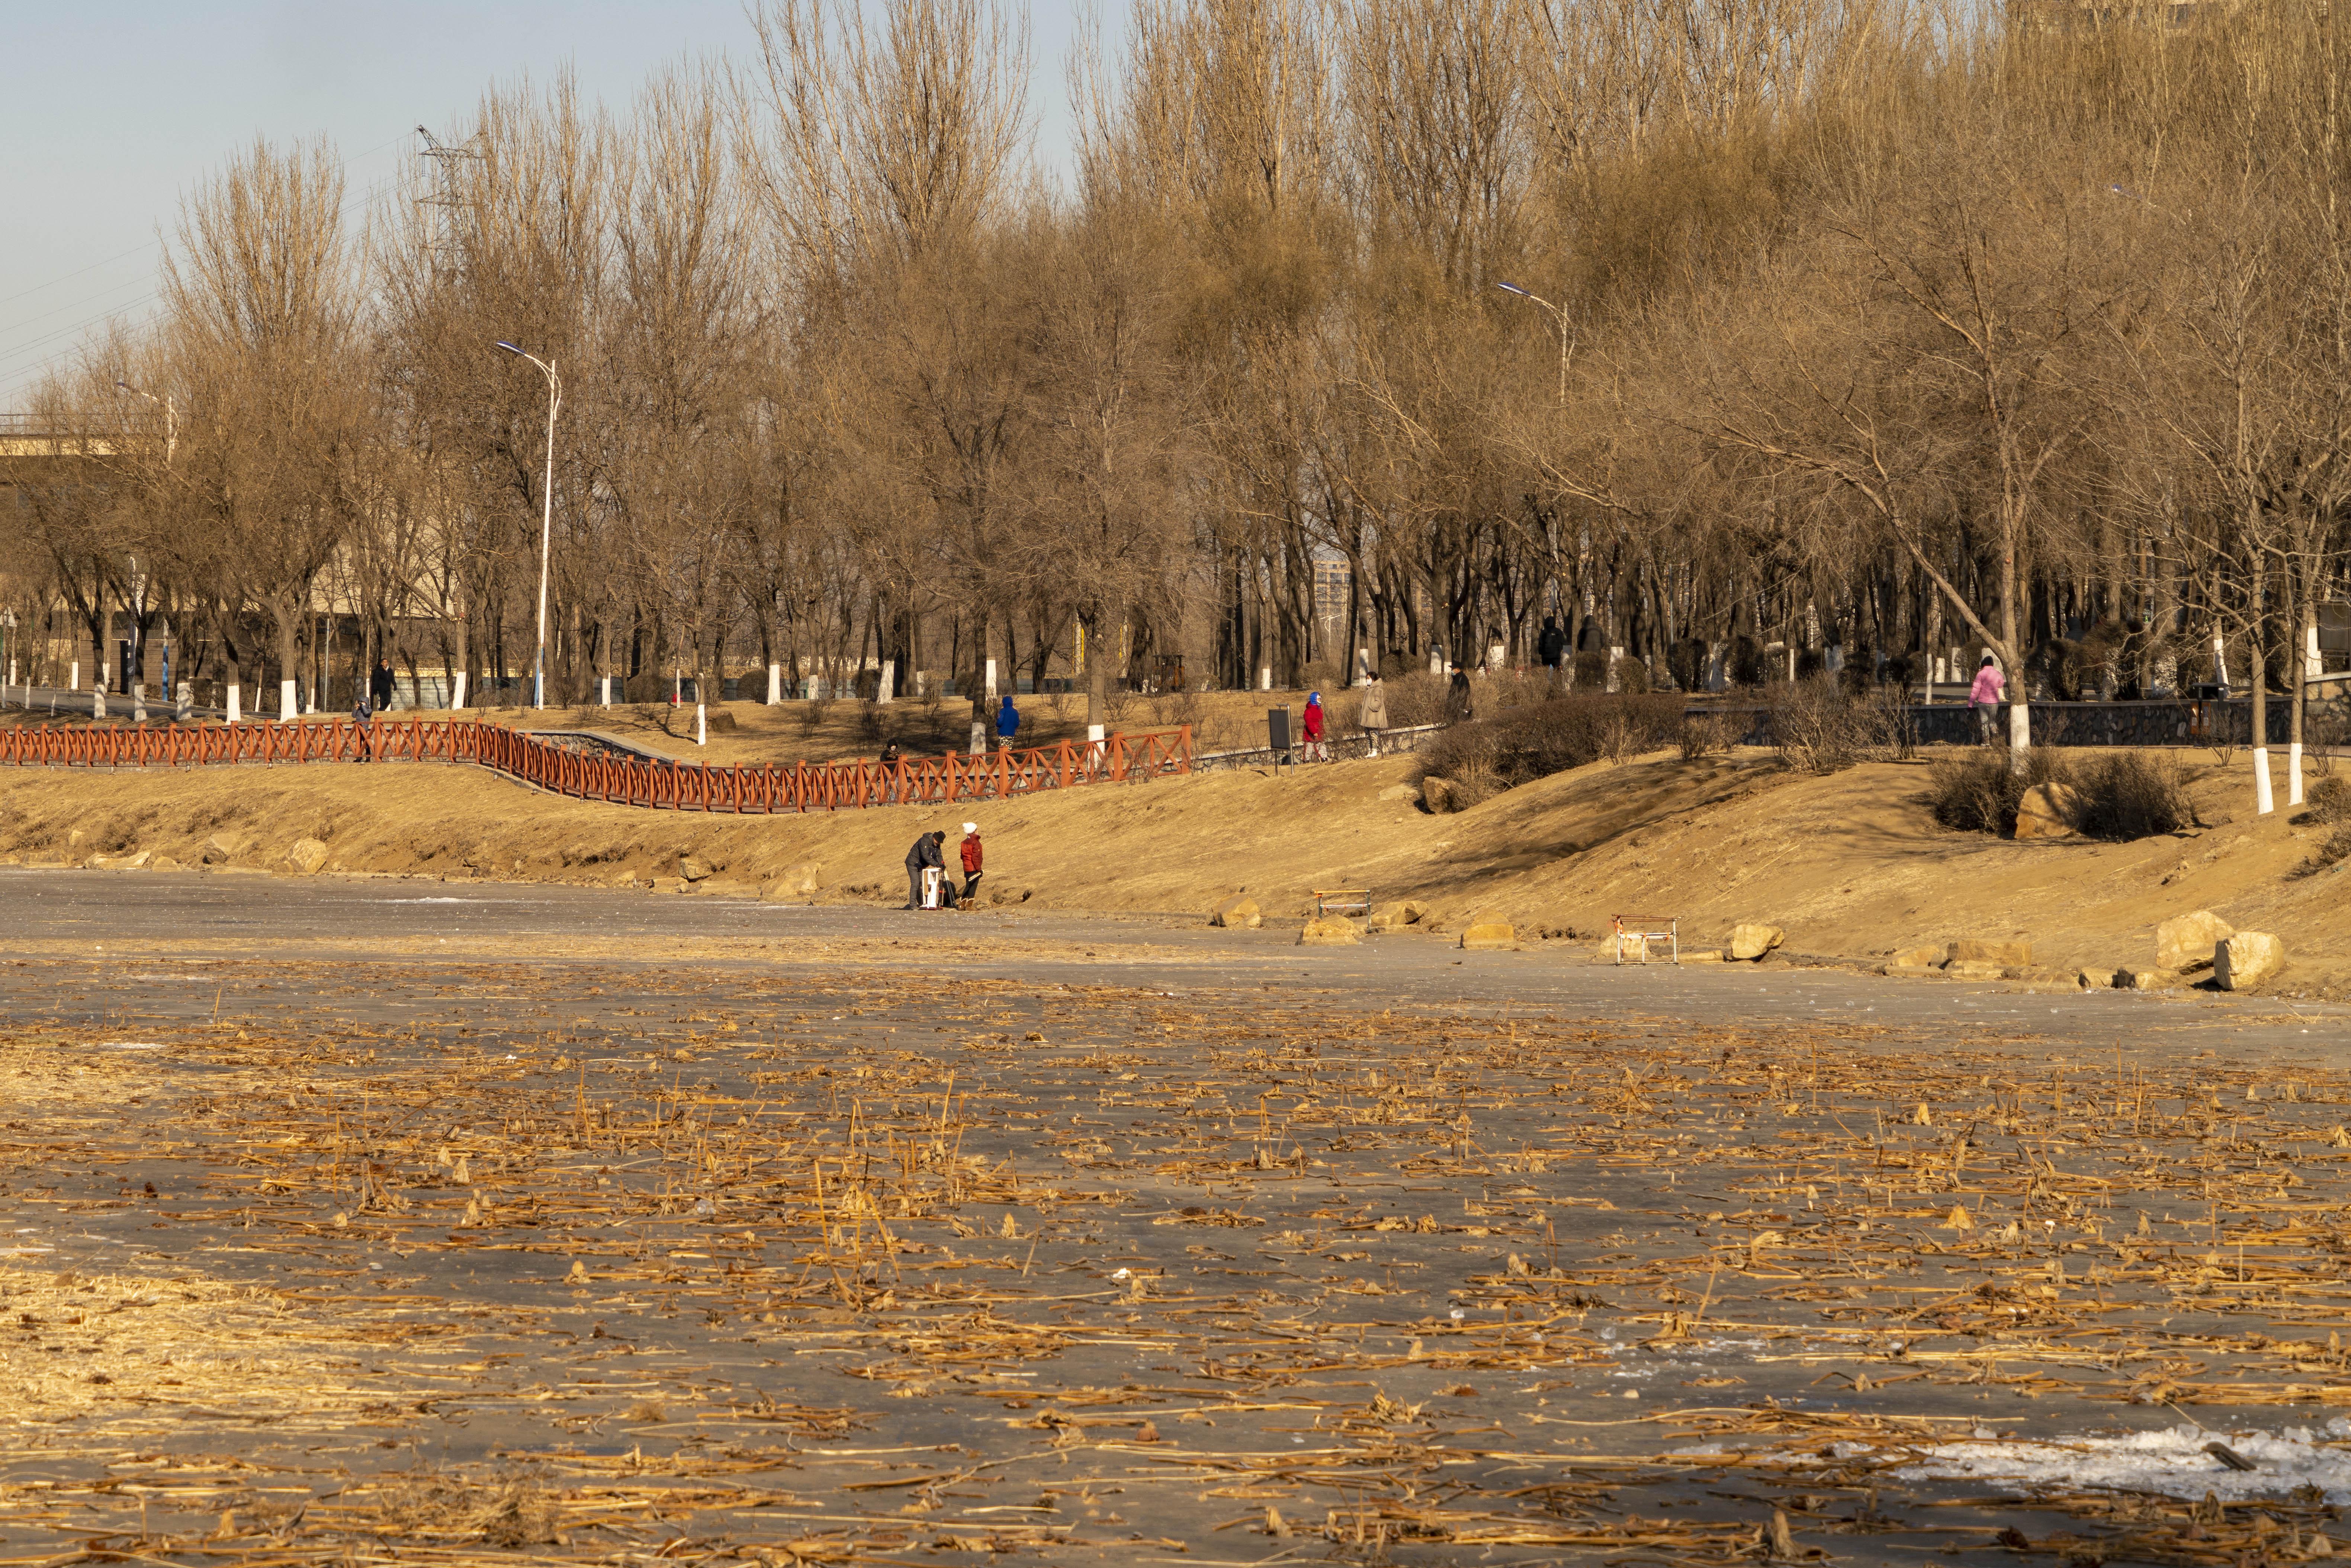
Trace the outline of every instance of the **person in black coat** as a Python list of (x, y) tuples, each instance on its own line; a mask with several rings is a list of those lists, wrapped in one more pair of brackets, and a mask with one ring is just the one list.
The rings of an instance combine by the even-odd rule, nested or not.
[(1555, 674), (1560, 669), (1568, 646), (1568, 637), (1555, 617), (1546, 617), (1537, 644), (1539, 661)]
[(384, 712), (390, 708), (393, 698), (395, 685), (394, 673), (387, 659), (381, 659), (371, 674), (370, 685), (371, 709), (375, 712)]
[(931, 831), (920, 835), (911, 848), (905, 861), (910, 884), (909, 900), (904, 908), (914, 911), (922, 908), (922, 873), (927, 868), (942, 869), (942, 885), (946, 900), (952, 901), (952, 893), (944, 875), (944, 862), (941, 848), (944, 838), (944, 831)]

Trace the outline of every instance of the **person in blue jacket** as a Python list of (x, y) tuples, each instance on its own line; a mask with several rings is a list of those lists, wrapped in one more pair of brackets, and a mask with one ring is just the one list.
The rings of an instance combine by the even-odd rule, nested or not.
[(998, 749), (1008, 749), (1014, 745), (1019, 724), (1019, 715), (1011, 694), (1005, 694), (996, 724)]

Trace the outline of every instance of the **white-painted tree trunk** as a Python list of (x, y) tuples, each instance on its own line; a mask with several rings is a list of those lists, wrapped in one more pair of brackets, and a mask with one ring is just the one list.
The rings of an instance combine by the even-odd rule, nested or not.
[(768, 706), (779, 706), (782, 700), (782, 684), (781, 666), (779, 663), (771, 663), (768, 667), (768, 693), (766, 701)]
[(968, 754), (976, 757), (985, 755), (987, 750), (987, 726), (983, 721), (974, 718), (969, 727)]
[(1088, 726), (1088, 740), (1090, 745), (1102, 745), (1105, 739), (1105, 727), (1102, 725), (1096, 724)]
[(998, 695), (998, 661), (988, 658), (985, 663), (984, 677), (985, 686), (984, 695), (992, 702)]
[(696, 745), (706, 745), (706, 705), (698, 699), (695, 711)]
[(281, 680), (279, 722), (288, 722), (298, 716), (298, 681), (289, 678)]
[(1261, 667), (1259, 673), (1259, 690), (1264, 691), (1270, 691), (1272, 687), (1272, 673), (1270, 667)]
[(2304, 771), (2304, 745), (2298, 741), (2289, 744), (2289, 806), (2298, 806), (2305, 803)]
[(2019, 701), (2011, 703), (2009, 712), (2010, 744), (2011, 749), (2010, 765), (2012, 771), (2020, 773), (2024, 771), (2031, 741), (2030, 712), (2029, 702)]
[(2256, 815), (2266, 815), (2274, 811), (2273, 788), (2269, 763), (2269, 752), (2265, 747), (2256, 747), (2253, 750)]
[(895, 677), (896, 674), (894, 660), (885, 660), (882, 663), (877, 691), (878, 703), (888, 704), (894, 700)]
[(147, 719), (143, 683), (134, 683), (132, 690), (132, 717), (134, 722), (143, 724)]
[(450, 707), (453, 711), (464, 709), (466, 706), (468, 675), (466, 672), (461, 671), (455, 674)]
[(233, 725), (242, 722), (241, 703), (241, 685), (232, 682), (227, 687), (226, 699), (226, 723)]
[(104, 686), (101, 685), (93, 688), (92, 716), (102, 720), (106, 716), (106, 698)]
[(79, 669), (78, 660), (72, 662), (70, 665), (69, 685), (68, 688), (69, 692), (78, 691)]

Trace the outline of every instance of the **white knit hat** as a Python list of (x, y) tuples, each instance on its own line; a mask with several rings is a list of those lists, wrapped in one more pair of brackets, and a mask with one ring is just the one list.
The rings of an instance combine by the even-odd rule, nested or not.
[(967, 834), (974, 833), (978, 830), (976, 822), (966, 821), (963, 825), (963, 831)]

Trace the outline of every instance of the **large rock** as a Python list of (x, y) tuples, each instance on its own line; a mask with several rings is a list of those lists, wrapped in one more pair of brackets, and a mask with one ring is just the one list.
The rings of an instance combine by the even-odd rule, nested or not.
[(2059, 781), (2036, 785), (2026, 790), (2020, 802), (2013, 836), (2018, 841), (2077, 837), (2085, 804), (2078, 789)]
[(145, 869), (152, 858), (151, 852), (141, 851), (131, 854), (114, 855), (99, 854), (89, 857), (85, 864), (90, 869), (122, 871)]
[(1942, 972), (1952, 978), (1977, 980), (1994, 980), (2011, 977), (2012, 967), (1993, 960), (1980, 959), (1954, 959), (1944, 966)]
[(305, 875), (313, 874), (324, 865), (329, 853), (328, 846), (318, 839), (306, 837), (295, 841), (287, 852), (286, 859), (288, 864), (298, 873)]
[(205, 841), (200, 854), (201, 862), (206, 865), (225, 864), (242, 850), (245, 841), (244, 834), (224, 831), (213, 834)]
[(1889, 963), (1896, 967), (1916, 968), (1937, 967), (1943, 963), (1948, 956), (1945, 949), (1939, 946), (1919, 946), (1898, 951), (1890, 957)]
[(759, 892), (760, 899), (768, 902), (795, 902), (813, 897), (821, 886), (820, 867), (814, 862), (802, 862), (788, 869), (763, 885)]
[(1433, 775), (1424, 779), (1420, 785), (1420, 802), (1424, 809), (1433, 814), (1447, 814), (1462, 809), (1458, 789), (1450, 780)]
[(1729, 957), (1739, 960), (1757, 960), (1782, 945), (1785, 936), (1779, 926), (1754, 923), (1743, 923), (1733, 927), (1728, 950)]
[(1255, 900), (1244, 894), (1238, 894), (1221, 901), (1212, 907), (1208, 922), (1211, 926), (1235, 928), (1256, 929), (1261, 925), (1261, 913)]
[(2218, 945), (2213, 960), (2214, 978), (2222, 990), (2244, 990), (2273, 976), (2283, 965), (2284, 955), (2282, 942), (2273, 935), (2259, 932), (2237, 931)]
[(679, 875), (688, 883), (699, 883), (712, 876), (719, 867), (707, 860), (698, 856), (688, 855), (681, 859), (678, 864)]
[(1296, 945), (1328, 946), (1356, 945), (1360, 940), (1359, 933), (1352, 920), (1335, 916), (1322, 916), (1307, 920), (1301, 929)]
[(1976, 938), (1957, 940), (1949, 945), (1947, 960), (1949, 965), (1963, 963), (1987, 963), (2004, 967), (2030, 967), (2032, 964), (2032, 948), (2030, 941)]
[(1498, 914), (1483, 913), (1475, 916), (1462, 930), (1458, 942), (1459, 948), (1472, 950), (1507, 950), (1516, 948), (1517, 943), (1514, 926)]
[(1382, 904), (1372, 910), (1368, 919), (1368, 928), (1374, 932), (1397, 930), (1420, 921), (1426, 913), (1425, 906), (1416, 901), (1405, 900)]
[(2216, 963), (2216, 948), (2233, 935), (2233, 927), (2210, 912), (2200, 910), (2159, 923), (2156, 935), (2156, 965), (2158, 969), (2179, 971)]

